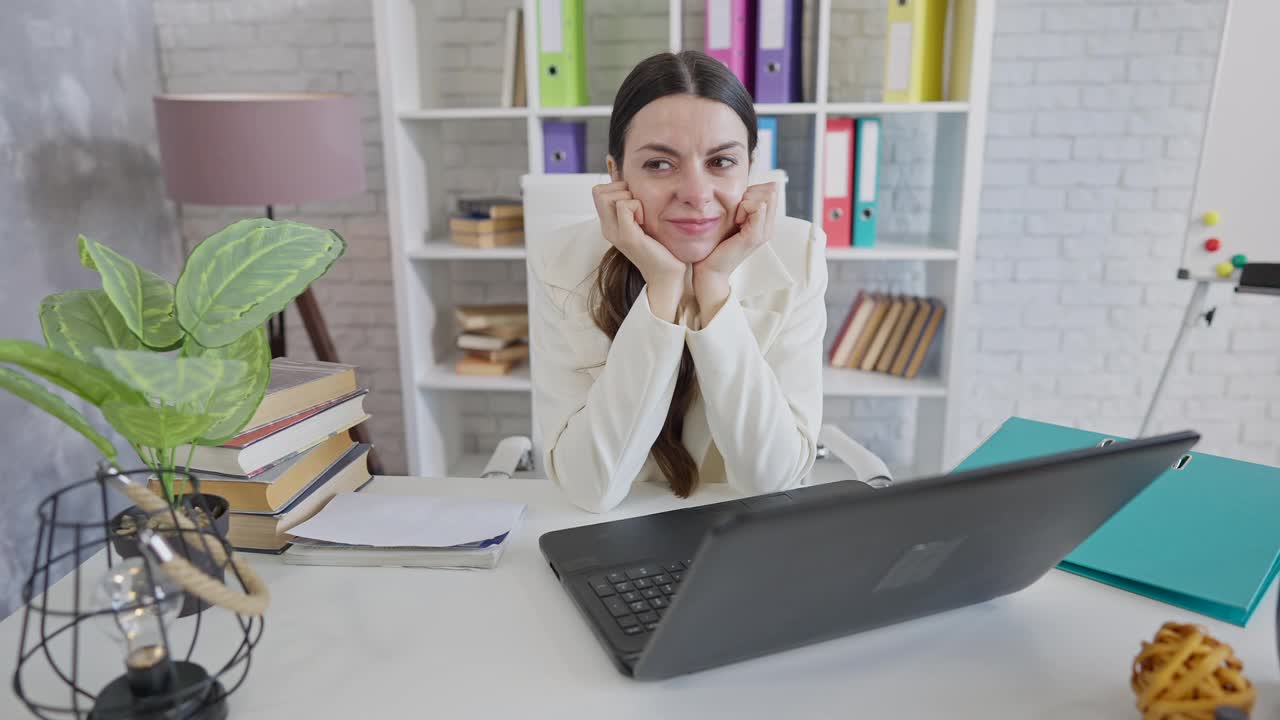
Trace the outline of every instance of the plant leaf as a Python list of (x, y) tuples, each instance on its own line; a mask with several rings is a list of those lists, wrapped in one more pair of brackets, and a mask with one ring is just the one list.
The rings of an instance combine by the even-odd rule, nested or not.
[(181, 405), (189, 403), (198, 398), (207, 398), (221, 379), (232, 374), (244, 372), (244, 363), (237, 360), (171, 356), (148, 351), (130, 351), (100, 349), (96, 351), (104, 366), (118, 379), (140, 392), (150, 400), (156, 400), (163, 404)]
[(92, 365), (102, 367), (94, 351), (98, 347), (125, 350), (137, 350), (143, 347), (142, 342), (130, 330), (104, 290), (76, 290), (50, 295), (42, 300), (39, 313), (43, 334), (49, 347)]
[(194, 249), (177, 283), (176, 296), (177, 317), (183, 329), (205, 348), (215, 348), (229, 344), (283, 309), (317, 279), (322, 276), (345, 251), (346, 243), (336, 232), (289, 221), (250, 219), (237, 222), (212, 235)]
[(176, 319), (174, 297), (174, 286), (162, 277), (137, 265), (127, 258), (102, 244), (82, 236), (80, 245), (82, 256), (87, 252), (100, 274), (104, 289), (123, 318), (128, 328), (149, 347), (158, 348), (173, 347), (181, 338), (183, 332)]
[(135, 404), (145, 404), (139, 393), (103, 369), (61, 352), (26, 341), (9, 339), (0, 341), (0, 362), (17, 365), (83, 398), (98, 407), (113, 401)]
[(168, 450), (190, 442), (211, 425), (212, 417), (194, 414), (173, 406), (151, 406), (120, 403), (107, 403), (102, 409), (105, 417), (118, 432), (135, 445), (162, 450)]
[(9, 368), (0, 367), (0, 388), (5, 389), (59, 419), (93, 443), (105, 457), (114, 460), (117, 456), (116, 450), (110, 441), (95, 430), (81, 414), (64, 400), (25, 376)]
[(91, 270), (98, 270), (88, 250), (87, 245), (90, 241), (82, 234), (77, 236), (77, 244), (80, 261), (83, 266)]
[(240, 432), (250, 420), (260, 405), (270, 378), (270, 351), (265, 326), (258, 326), (240, 339), (220, 348), (204, 348), (189, 337), (183, 347), (182, 355), (192, 357), (218, 358), (239, 361), (243, 364), (243, 372), (230, 374), (217, 384), (206, 398), (193, 401), (195, 405), (214, 418), (214, 423), (196, 440), (196, 444), (214, 446), (222, 444)]

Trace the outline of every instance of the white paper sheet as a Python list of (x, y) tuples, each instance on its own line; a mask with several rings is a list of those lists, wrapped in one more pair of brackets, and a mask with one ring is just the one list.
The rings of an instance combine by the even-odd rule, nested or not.
[(397, 496), (357, 493), (343, 493), (336, 496), (315, 516), (288, 530), (291, 534), (324, 541), (383, 547), (448, 547), (487, 540), (511, 531), (524, 511), (525, 505), (505, 502), (424, 496)]

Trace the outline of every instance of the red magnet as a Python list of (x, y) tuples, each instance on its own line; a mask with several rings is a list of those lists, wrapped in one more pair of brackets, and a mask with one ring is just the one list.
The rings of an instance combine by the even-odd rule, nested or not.
[(1204, 243), (1205, 250), (1212, 252), (1219, 250), (1221, 246), (1221, 242), (1217, 237), (1207, 239)]

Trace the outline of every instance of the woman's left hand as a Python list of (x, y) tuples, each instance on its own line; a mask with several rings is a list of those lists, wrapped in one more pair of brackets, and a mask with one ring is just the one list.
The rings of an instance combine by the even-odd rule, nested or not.
[(727, 298), (729, 291), (729, 276), (744, 260), (773, 236), (777, 188), (774, 182), (749, 186), (735, 211), (734, 223), (739, 226), (738, 231), (718, 244), (709, 256), (693, 265), (693, 283), (695, 294), (704, 316), (704, 322), (709, 322)]

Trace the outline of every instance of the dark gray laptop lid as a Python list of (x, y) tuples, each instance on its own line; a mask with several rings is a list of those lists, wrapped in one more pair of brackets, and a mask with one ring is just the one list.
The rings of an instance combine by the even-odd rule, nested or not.
[(633, 669), (639, 679), (657, 679), (697, 671), (976, 603), (1023, 589), (1043, 575), (1166, 469), (1199, 439), (1195, 433), (1184, 432), (926, 479), (844, 499), (804, 502), (736, 517), (709, 531), (680, 591)]

